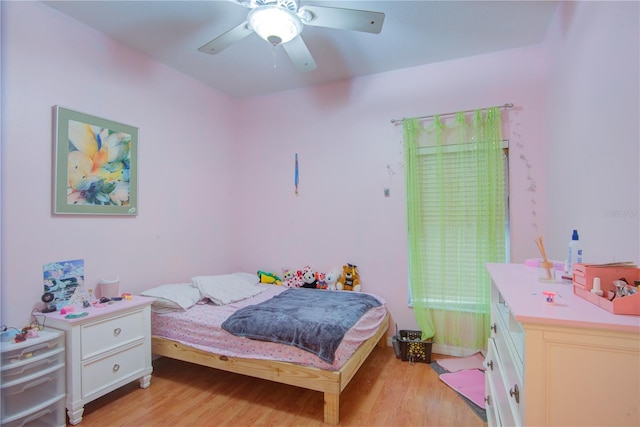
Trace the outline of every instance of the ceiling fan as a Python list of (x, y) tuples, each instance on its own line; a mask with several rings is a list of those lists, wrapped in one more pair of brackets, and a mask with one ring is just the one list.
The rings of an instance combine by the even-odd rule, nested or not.
[(384, 19), (384, 13), (351, 9), (307, 5), (299, 7), (298, 0), (229, 0), (250, 9), (246, 21), (210, 41), (197, 50), (201, 52), (211, 54), (217, 54), (234, 43), (243, 39), (254, 32), (260, 37), (274, 46), (282, 45), (296, 68), (300, 71), (305, 72), (315, 70), (317, 66), (309, 50), (300, 35), (304, 25), (359, 31), (377, 34), (381, 31)]

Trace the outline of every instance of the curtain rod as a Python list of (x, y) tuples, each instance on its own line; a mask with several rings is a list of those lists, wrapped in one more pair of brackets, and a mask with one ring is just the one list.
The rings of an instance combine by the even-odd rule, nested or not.
[[(514, 104), (512, 103), (506, 103), (503, 105), (495, 106), (491, 107), (487, 107), (484, 109), (491, 108), (502, 108), (506, 109), (513, 108)], [(391, 119), (391, 123), (393, 124), (404, 121), (407, 118), (404, 118), (400, 119)], [(425, 116), (415, 117), (418, 119), (426, 119), (435, 117), (437, 115), (429, 115)], [(436, 114), (439, 116), (448, 116), (457, 114), (459, 112), (449, 112), (451, 113)], [(470, 110), (460, 111), (463, 113), (468, 113), (476, 111), (478, 109), (473, 109), (475, 110)]]

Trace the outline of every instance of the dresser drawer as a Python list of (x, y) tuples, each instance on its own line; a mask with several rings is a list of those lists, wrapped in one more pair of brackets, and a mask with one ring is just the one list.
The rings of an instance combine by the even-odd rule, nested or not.
[[(515, 321), (508, 310), (499, 311), (495, 305), (491, 315), (493, 322), (490, 341), (494, 346), (494, 358), (498, 368), (509, 406), (510, 406), (514, 425), (522, 425), (524, 418), (525, 389), (523, 379), (524, 366), (520, 344), (523, 340), (524, 333), (520, 324)], [(511, 422), (503, 423), (503, 425), (511, 425)]]
[(501, 332), (504, 336), (504, 339), (508, 340), (515, 358), (518, 360), (521, 366), (524, 362), (524, 330), (521, 325), (514, 317), (508, 305), (501, 298), (498, 303), (493, 304), (492, 309), (492, 316), (493, 322), (502, 324)]
[(2, 384), (0, 412), (3, 423), (9, 419), (17, 417), (24, 413), (30, 413), (37, 402), (50, 401), (64, 396), (65, 392), (64, 379), (64, 362), (57, 365), (31, 375), (19, 379), (15, 381)]
[(142, 373), (145, 369), (146, 351), (145, 342), (141, 342), (125, 347), (120, 350), (105, 357), (94, 360), (89, 362), (83, 363), (81, 376), (82, 378), (82, 399), (86, 398), (109, 387), (114, 384), (128, 377), (137, 378), (136, 375)]
[[(22, 359), (11, 359), (16, 361), (4, 367), (2, 371), (2, 383), (6, 383), (11, 382), (23, 377), (32, 375), (49, 368), (53, 366), (64, 364), (65, 359), (64, 346), (53, 345), (42, 348), (38, 351), (31, 353), (27, 353), (29, 357)], [(54, 341), (48, 344), (56, 344)]]
[[(54, 334), (42, 332), (42, 334), (45, 338), (39, 340), (35, 343), (26, 342), (2, 352), (2, 360), (0, 365), (2, 373), (2, 383), (11, 381), (18, 376), (22, 376), (29, 375), (37, 371), (51, 366), (64, 361), (64, 336), (58, 333)], [(44, 340), (52, 335), (55, 339)]]
[(62, 427), (66, 426), (66, 416), (64, 402), (65, 395), (63, 394), (48, 401), (36, 408), (31, 412), (24, 413), (12, 418), (3, 420), (2, 427)]
[(110, 350), (145, 337), (144, 320), (143, 312), (139, 311), (85, 325), (81, 327), (81, 347), (82, 361)]
[(490, 348), (496, 346), (491, 342), (493, 341), (490, 337), (488, 340), (488, 349), (483, 363), (485, 370), (485, 405), (488, 427), (500, 426), (498, 410), (497, 408), (498, 400), (503, 396), (497, 391), (495, 375), (492, 371), (496, 368), (493, 358), (493, 354), (495, 351)]
[[(485, 373), (488, 387), (489, 400), (487, 409), (488, 421), (489, 426), (514, 426), (516, 424), (509, 400), (510, 400), (509, 393), (505, 387), (505, 382), (503, 376), (502, 364), (498, 356), (498, 352), (493, 338), (489, 338), (488, 343), (488, 350), (485, 359), (485, 365), (486, 369)], [(494, 423), (489, 422), (489, 412), (491, 409), (495, 416)]]

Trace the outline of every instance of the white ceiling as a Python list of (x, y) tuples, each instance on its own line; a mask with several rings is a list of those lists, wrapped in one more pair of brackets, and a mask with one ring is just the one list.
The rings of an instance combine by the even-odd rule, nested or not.
[(240, 98), (298, 88), (399, 69), (537, 44), (543, 41), (558, 1), (338, 1), (301, 0), (301, 4), (368, 10), (386, 13), (381, 34), (374, 34), (318, 27), (305, 26), (302, 35), (318, 66), (313, 72), (301, 73), (296, 70), (281, 46), (274, 48), (253, 33), (215, 56), (202, 53), (196, 50), (212, 39), (245, 21), (249, 9), (227, 0), (207, 1), (56, 1), (44, 2), (63, 13), (171, 67), (231, 96)]

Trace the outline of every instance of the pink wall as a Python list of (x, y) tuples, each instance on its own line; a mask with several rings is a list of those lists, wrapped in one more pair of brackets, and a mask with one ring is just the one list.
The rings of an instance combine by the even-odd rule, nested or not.
[[(227, 124), (235, 102), (173, 70), (129, 49), (38, 2), (2, 2), (2, 58), (4, 70), (2, 85), (3, 120), (2, 145), (2, 323), (22, 327), (43, 291), (42, 274), (43, 265), (50, 262), (81, 258), (85, 260), (85, 277), (88, 288), (94, 286), (102, 275), (120, 275), (123, 289), (133, 292), (161, 283), (189, 280), (192, 275), (225, 270), (232, 261), (233, 231), (228, 225), (232, 222), (230, 167), (232, 128)], [(139, 215), (135, 217), (95, 217), (51, 216), (52, 145), (52, 106), (57, 105), (139, 127)]]
[[(585, 145), (600, 147), (586, 133), (572, 134), (584, 124), (608, 124), (607, 132), (598, 130), (598, 140), (621, 139), (616, 158), (628, 170), (638, 156), (637, 100), (638, 88), (637, 4), (610, 11), (603, 4), (579, 6), (569, 15), (558, 16), (545, 46), (508, 51), (392, 72), (324, 86), (237, 101), (230, 99), (115, 42), (37, 2), (2, 2), (3, 49), (2, 114), (2, 323), (21, 326), (42, 292), (42, 265), (48, 262), (84, 257), (87, 283), (94, 284), (102, 274), (120, 274), (125, 289), (132, 292), (163, 283), (186, 280), (196, 274), (259, 269), (278, 271), (284, 266), (299, 268), (307, 264), (322, 271), (349, 261), (359, 265), (365, 289), (385, 296), (394, 319), (402, 329), (415, 327), (412, 310), (407, 307), (404, 178), (400, 127), (392, 125), (389, 119), (478, 108), (511, 102), (517, 107), (507, 113), (510, 144), (512, 261), (538, 255), (533, 241), (540, 232), (551, 242), (553, 256), (564, 257), (565, 230), (574, 227), (612, 231), (621, 239), (626, 228), (634, 240), (638, 232), (638, 172), (628, 174), (628, 181), (597, 167), (600, 151), (590, 150), (583, 178), (597, 188), (597, 203), (582, 202), (583, 211), (596, 219), (603, 206), (628, 208), (637, 215), (613, 227), (601, 218), (574, 225), (579, 216), (566, 200), (564, 173), (566, 156)], [(51, 177), (51, 107), (56, 104), (140, 127), (140, 213), (136, 218), (52, 216), (50, 207)], [(293, 164), (296, 151), (300, 157), (300, 196), (293, 195)], [(632, 240), (618, 256), (638, 258), (638, 243)], [(622, 64), (611, 79), (600, 62)], [(624, 109), (608, 103), (607, 93), (613, 93)], [(613, 251), (617, 242), (604, 242), (600, 251)], [(600, 154), (607, 169), (619, 163)], [(391, 198), (383, 198), (383, 187), (390, 187)], [(610, 32), (618, 43), (605, 43)], [(634, 124), (625, 114), (636, 112)], [(616, 187), (610, 195), (604, 188)], [(575, 173), (579, 164), (570, 162)]]
[(572, 229), (578, 228), (587, 262), (640, 261), (640, 126), (640, 2), (563, 2), (545, 42), (545, 54), (550, 65), (549, 96), (546, 108), (548, 128), (548, 186), (547, 190), (549, 251), (554, 254), (565, 254)]
[[(258, 269), (278, 271), (284, 266), (298, 269), (308, 264), (321, 272), (350, 261), (359, 266), (365, 289), (386, 297), (394, 320), (400, 328), (416, 328), (413, 313), (407, 306), (406, 232), (403, 159), (401, 126), (391, 124), (390, 119), (485, 107), (512, 102), (517, 107), (508, 112), (508, 132), (504, 135), (511, 140), (512, 259), (517, 262), (536, 254), (530, 200), (537, 196), (538, 222), (544, 221), (544, 138), (543, 129), (544, 81), (540, 49), (531, 48), (504, 52), (397, 71), (319, 87), (311, 90), (298, 90), (242, 101), (240, 117), (251, 117), (251, 126), (242, 127), (237, 179), (241, 193), (238, 215), (243, 232), (239, 234), (237, 268), (251, 271)], [(294, 154), (299, 153), (300, 175), (300, 196), (294, 196)], [(537, 191), (533, 196), (528, 190), (528, 173), (536, 177)], [(391, 188), (391, 198), (383, 197), (384, 186)], [(531, 166), (527, 168), (521, 156), (527, 157)]]
[[(400, 328), (415, 328), (413, 315), (406, 302), (406, 251), (401, 128), (390, 123), (391, 118), (461, 110), (513, 102), (517, 107), (508, 113), (512, 155), (513, 260), (519, 261), (533, 254), (527, 175), (537, 175), (538, 192), (544, 189), (542, 149), (543, 70), (539, 48), (522, 49), (389, 73), (318, 87), (240, 101), (232, 100), (122, 46), (40, 3), (3, 3), (3, 59), (7, 70), (3, 83), (4, 121), (3, 137), (2, 322), (19, 325), (27, 320), (42, 291), (42, 264), (68, 259), (85, 258), (87, 284), (95, 284), (101, 275), (119, 274), (123, 288), (133, 293), (157, 284), (188, 280), (192, 275), (240, 270), (299, 268), (309, 263), (320, 272), (349, 261), (360, 266), (365, 289), (384, 295)], [(140, 127), (140, 213), (136, 218), (51, 216), (50, 209), (51, 173), (51, 106), (57, 104)], [(296, 151), (300, 157), (300, 197), (293, 196), (293, 162)], [(519, 157), (526, 156), (532, 163), (529, 171)], [(383, 198), (383, 187), (391, 188), (391, 198)]]

